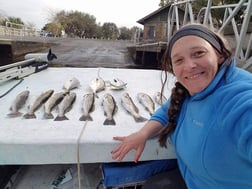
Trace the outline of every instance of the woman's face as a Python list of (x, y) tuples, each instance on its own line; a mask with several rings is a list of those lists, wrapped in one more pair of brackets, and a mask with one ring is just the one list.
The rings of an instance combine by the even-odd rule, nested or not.
[(205, 40), (199, 37), (195, 36), (186, 36), (181, 38), (175, 42), (172, 48), (171, 55), (172, 65), (173, 71), (178, 80), (189, 92), (191, 96), (203, 90), (208, 86), (215, 76), (217, 72), (218, 68), (218, 64), (219, 64), (224, 60), (211, 45)]

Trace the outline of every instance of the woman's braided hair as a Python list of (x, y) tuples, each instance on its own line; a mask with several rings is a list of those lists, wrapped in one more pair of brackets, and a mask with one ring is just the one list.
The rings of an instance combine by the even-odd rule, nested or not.
[[(185, 98), (188, 93), (187, 89), (180, 83), (176, 82), (174, 87), (171, 92), (170, 101), (170, 103), (167, 114), (168, 114), (168, 119), (169, 119), (167, 124), (161, 131), (159, 135), (159, 142), (161, 147), (167, 147), (166, 145), (167, 139), (173, 132), (176, 128), (177, 124), (177, 119), (179, 115), (181, 107)], [(164, 87), (168, 79), (167, 72), (174, 74), (173, 72), (171, 59), (168, 52), (168, 51), (172, 50), (167, 48), (164, 54), (162, 61), (162, 70), (164, 71), (165, 75), (164, 80), (162, 80), (162, 86), (161, 93), (162, 95), (164, 91)], [(216, 38), (217, 39), (221, 49), (220, 50), (221, 55), (226, 59), (231, 59), (232, 54), (227, 43), (223, 37), (215, 32)], [(229, 66), (229, 64), (226, 65)]]

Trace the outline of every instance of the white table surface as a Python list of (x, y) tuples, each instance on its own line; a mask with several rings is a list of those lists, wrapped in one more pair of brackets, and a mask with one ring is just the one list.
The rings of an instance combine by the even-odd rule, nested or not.
[[(145, 123), (136, 123), (131, 115), (126, 112), (122, 106), (120, 101), (120, 97), (123, 92), (128, 92), (139, 109), (141, 115), (149, 119), (149, 114), (137, 100), (136, 95), (139, 92), (144, 92), (153, 97), (155, 92), (160, 91), (161, 85), (161, 71), (155, 70), (128, 69), (106, 68), (100, 68), (100, 76), (106, 81), (110, 81), (115, 78), (119, 78), (128, 84), (126, 89), (117, 91), (107, 88), (103, 91), (98, 93), (99, 98), (95, 98), (95, 110), (91, 114), (94, 120), (87, 122), (85, 129), (85, 122), (78, 120), (82, 113), (81, 109), (83, 96), (87, 91), (88, 83), (97, 76), (99, 68), (52, 68), (50, 67), (45, 70), (25, 77), (23, 82), (2, 98), (0, 98), (0, 164), (54, 164), (77, 163), (77, 154), (78, 138), (81, 135), (79, 146), (79, 154), (80, 163), (113, 162), (110, 151), (117, 146), (118, 142), (113, 140), (113, 136), (125, 136), (140, 129)], [(43, 106), (35, 112), (37, 119), (25, 119), (22, 117), (11, 118), (7, 117), (9, 109), (17, 94), (24, 90), (30, 90), (30, 94), (26, 104), (20, 111), (25, 114), (28, 110), (28, 105), (32, 103), (36, 97), (46, 90), (52, 89), (56, 92), (62, 91), (63, 83), (75, 76), (80, 81), (81, 85), (78, 89), (72, 90), (77, 93), (77, 98), (72, 110), (66, 114), (69, 120), (61, 121), (48, 120), (43, 118), (44, 108)], [(156, 138), (148, 141), (140, 160), (148, 160), (174, 158), (176, 157), (172, 146), (168, 143), (168, 149), (160, 148)], [(118, 106), (118, 111), (115, 115), (116, 126), (104, 126), (103, 122), (105, 118), (101, 104), (102, 96), (109, 91), (114, 97)], [(0, 96), (18, 82), (18, 80), (11, 80), (0, 84)], [(175, 79), (171, 76), (166, 91), (166, 95), (169, 96)], [(134, 156), (134, 151), (132, 151), (125, 157), (124, 161), (132, 161)], [(54, 117), (58, 114), (56, 109), (52, 111)], [(160, 107), (156, 104), (156, 108)], [(84, 128), (82, 135), (81, 132)]]

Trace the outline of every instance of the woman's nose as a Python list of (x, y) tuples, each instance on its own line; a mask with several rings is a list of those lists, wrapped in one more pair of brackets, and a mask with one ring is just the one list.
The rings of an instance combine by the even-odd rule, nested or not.
[(197, 66), (196, 62), (192, 59), (190, 58), (188, 58), (184, 61), (186, 62), (185, 67), (189, 69), (192, 69), (196, 67)]

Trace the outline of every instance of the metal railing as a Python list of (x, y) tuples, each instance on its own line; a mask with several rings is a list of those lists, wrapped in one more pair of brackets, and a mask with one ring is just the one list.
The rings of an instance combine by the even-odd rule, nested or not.
[[(167, 35), (169, 40), (173, 33), (175, 31), (180, 28), (182, 24), (188, 23), (192, 23), (196, 22), (210, 25), (210, 27), (214, 27), (211, 11), (218, 9), (224, 9), (224, 16), (222, 22), (221, 20), (222, 25), (218, 30), (219, 33), (223, 33), (226, 28), (232, 26), (233, 35), (232, 39), (234, 44), (234, 57), (241, 65), (245, 69), (249, 67), (252, 63), (252, 32), (248, 30), (250, 22), (252, 15), (252, 0), (242, 0), (237, 4), (233, 4), (216, 6), (212, 6), (212, 0), (208, 0), (208, 4), (207, 7), (203, 7), (199, 12), (197, 16), (196, 20), (195, 20), (192, 8), (192, 4), (193, 0), (188, 0), (184, 1), (174, 1), (169, 10), (168, 14), (168, 18), (167, 22), (168, 24), (167, 28), (168, 28)], [(237, 24), (235, 17), (238, 11), (243, 11), (243, 21), (240, 25), (240, 29), (238, 28), (239, 24)], [(184, 16), (183, 21), (179, 20), (178, 8), (182, 3), (185, 8), (185, 12)]]
[(6, 22), (6, 26), (0, 25), (0, 36), (17, 37), (35, 37), (40, 36), (40, 31), (39, 31), (32, 27), (24, 26), (26, 25), (17, 24), (9, 22)]

